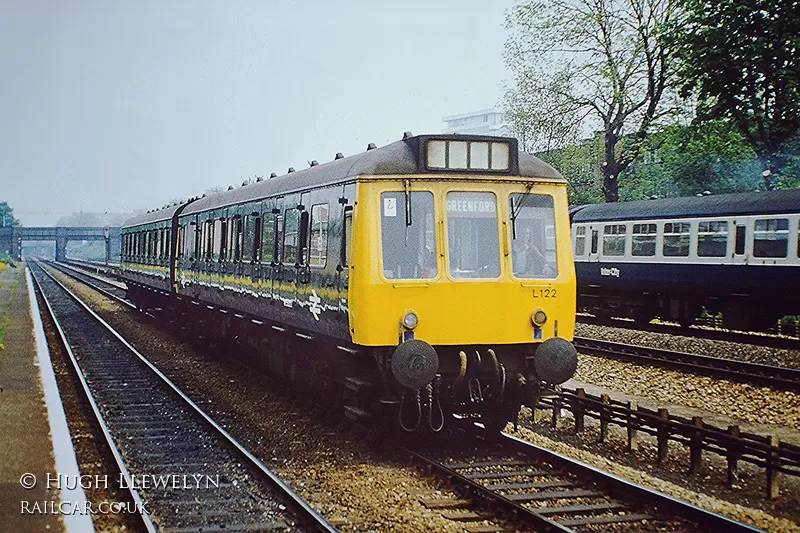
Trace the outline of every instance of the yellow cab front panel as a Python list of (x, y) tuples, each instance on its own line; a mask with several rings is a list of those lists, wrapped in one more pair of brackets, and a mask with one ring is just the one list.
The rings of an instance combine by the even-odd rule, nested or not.
[[(557, 335), (571, 341), (574, 333), (575, 309), (575, 278), (570, 241), (566, 185), (565, 181), (517, 177), (437, 175), (421, 175), (409, 180), (407, 176), (362, 177), (359, 181), (354, 220), (349, 293), (350, 328), (354, 344), (366, 346), (393, 346), (401, 342), (403, 316), (412, 311), (419, 320), (412, 335), (433, 345), (483, 345), (536, 343)], [(532, 314), (541, 311), (547, 318), (540, 327), (534, 326)]]

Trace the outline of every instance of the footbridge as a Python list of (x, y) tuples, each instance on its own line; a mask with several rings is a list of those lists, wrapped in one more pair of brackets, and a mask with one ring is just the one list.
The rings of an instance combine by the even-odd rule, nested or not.
[(21, 256), (22, 243), (30, 241), (54, 241), (56, 246), (55, 252), (56, 260), (65, 260), (67, 243), (71, 241), (105, 241), (107, 259), (114, 261), (119, 261), (119, 251), (121, 246), (120, 227), (30, 227), (16, 226), (14, 227), (0, 228), (0, 252), (7, 251), (17, 258)]

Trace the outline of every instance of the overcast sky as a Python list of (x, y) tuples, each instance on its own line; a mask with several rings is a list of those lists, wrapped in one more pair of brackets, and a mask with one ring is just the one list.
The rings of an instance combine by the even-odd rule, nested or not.
[(210, 187), (241, 183), (243, 177), (285, 173), (288, 167), (304, 168), (310, 160), (328, 161), (339, 151), (349, 155), (363, 151), (370, 141), (380, 146), (401, 138), (406, 129), (416, 134), (441, 132), (443, 116), (491, 107), (501, 102), (503, 81), (509, 78), (502, 61), (504, 12), (515, 3), (511, 0), (475, 0), (379, 2), (367, 1), (238, 2), (234, 1), (118, 1), (0, 0), (0, 201), (7, 200), (24, 226), (51, 225), (60, 217), (75, 212), (119, 212), (160, 207), (171, 200), (201, 194)]

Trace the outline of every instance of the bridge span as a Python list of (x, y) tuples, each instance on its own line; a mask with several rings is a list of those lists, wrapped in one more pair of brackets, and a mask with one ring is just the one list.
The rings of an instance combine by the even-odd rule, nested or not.
[(16, 226), (0, 228), (0, 252), (6, 252), (20, 259), (22, 243), (32, 241), (54, 241), (56, 246), (56, 260), (65, 260), (67, 243), (71, 241), (105, 241), (107, 259), (114, 261), (119, 261), (119, 251), (121, 247), (120, 227), (32, 227)]

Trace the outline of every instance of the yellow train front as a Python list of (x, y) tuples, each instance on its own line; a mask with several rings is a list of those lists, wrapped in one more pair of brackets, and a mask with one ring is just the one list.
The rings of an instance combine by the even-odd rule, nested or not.
[(572, 339), (575, 313), (575, 275), (570, 246), (566, 183), (553, 168), (532, 156), (518, 153), (515, 139), (454, 136), (420, 136), (411, 142), (420, 174), (360, 176), (357, 191), (357, 209), (354, 215), (349, 305), (352, 342), (373, 352), (389, 392), (381, 402), (398, 406), (398, 419), (404, 430), (438, 429), (451, 413), (480, 414), (486, 426), (501, 427), (516, 416), (521, 404), (536, 404), (542, 383), (561, 384), (575, 373), (577, 361)]
[(242, 348), (238, 353), (291, 383), (296, 388), (340, 405), (351, 417), (386, 420), (408, 431), (441, 429), (452, 414), (480, 415), (485, 424), (496, 429), (515, 417), (521, 404), (534, 404), (544, 383), (559, 384), (573, 376), (577, 359), (572, 344), (576, 299), (565, 181), (551, 166), (532, 156), (519, 153), (515, 139), (482, 136), (408, 135), (401, 141), (307, 168), (141, 215), (123, 227), (122, 269), (131, 299), (201, 338), (219, 337)]

